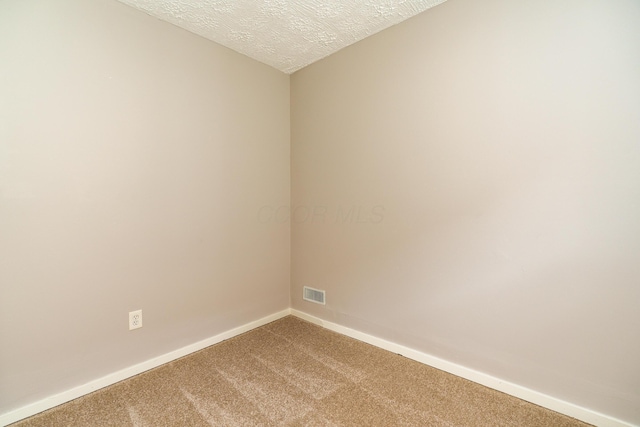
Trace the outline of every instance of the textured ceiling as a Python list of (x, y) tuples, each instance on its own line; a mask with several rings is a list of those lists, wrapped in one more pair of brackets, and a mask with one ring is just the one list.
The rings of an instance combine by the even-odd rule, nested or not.
[(118, 0), (160, 19), (167, 21), (276, 68), (286, 73), (291, 73), (358, 41), (445, 1), (441, 0)]

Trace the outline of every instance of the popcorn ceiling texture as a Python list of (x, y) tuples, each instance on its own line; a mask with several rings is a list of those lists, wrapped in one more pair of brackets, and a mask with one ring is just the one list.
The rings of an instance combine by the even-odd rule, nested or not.
[(439, 0), (262, 0), (119, 0), (124, 3), (146, 12), (153, 16), (181, 27), (287, 73), (292, 73), (341, 49), (445, 1)]

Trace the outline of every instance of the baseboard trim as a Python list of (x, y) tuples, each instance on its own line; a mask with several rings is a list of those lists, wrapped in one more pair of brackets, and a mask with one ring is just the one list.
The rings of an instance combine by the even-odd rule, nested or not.
[(192, 353), (254, 329), (291, 314), (291, 309), (286, 309), (214, 336), (186, 346), (105, 376), (82, 385), (25, 406), (4, 414), (0, 414), (0, 426), (5, 426), (85, 395), (100, 389), (144, 372)]
[(200, 341), (105, 376), (82, 385), (49, 397), (4, 414), (0, 414), (0, 423), (3, 427), (118, 382), (241, 334), (289, 315), (293, 315), (330, 330), (406, 357), (530, 402), (599, 427), (638, 427), (623, 421), (609, 416), (500, 379), (492, 376), (398, 344), (316, 317), (295, 309), (286, 309), (281, 311)]
[(292, 315), (338, 333), (395, 353), (419, 362), (477, 383), (554, 411), (599, 427), (637, 427), (626, 422), (592, 410), (576, 405), (530, 389), (492, 376), (404, 346), (316, 317), (295, 309), (291, 309)]

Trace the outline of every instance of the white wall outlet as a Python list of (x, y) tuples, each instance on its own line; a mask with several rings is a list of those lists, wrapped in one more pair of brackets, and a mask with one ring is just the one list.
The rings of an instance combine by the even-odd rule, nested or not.
[(129, 330), (137, 329), (142, 327), (142, 310), (139, 310), (135, 311), (129, 312)]

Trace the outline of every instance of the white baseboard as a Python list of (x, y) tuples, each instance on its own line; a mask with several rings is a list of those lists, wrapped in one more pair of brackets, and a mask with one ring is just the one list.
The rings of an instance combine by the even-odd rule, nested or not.
[(631, 424), (597, 412), (500, 379), (419, 351), (334, 323), (323, 320), (295, 309), (286, 309), (281, 311), (217, 335), (121, 370), (103, 377), (4, 414), (0, 414), (0, 426), (5, 426), (131, 377), (174, 360), (246, 332), (286, 316), (290, 314), (325, 328), (386, 350), (475, 382), (599, 427), (636, 427)]
[(557, 412), (599, 427), (636, 427), (631, 424), (592, 410), (585, 408), (492, 376), (398, 344), (334, 323), (323, 320), (295, 309), (291, 309), (291, 314), (295, 316), (333, 331), (367, 343), (441, 370), (483, 385)]
[(0, 414), (0, 426), (5, 426), (77, 398), (159, 366), (246, 332), (291, 314), (290, 308), (281, 311), (214, 336), (151, 359), (105, 376), (82, 385), (33, 403), (4, 414)]

